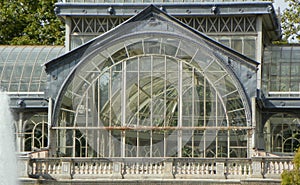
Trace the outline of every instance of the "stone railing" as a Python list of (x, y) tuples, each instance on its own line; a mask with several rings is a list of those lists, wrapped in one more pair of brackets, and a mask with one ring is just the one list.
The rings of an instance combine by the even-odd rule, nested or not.
[(194, 158), (169, 158), (165, 159), (161, 158), (112, 158), (108, 159), (100, 158), (45, 158), (27, 159), (21, 162), (29, 177), (34, 178), (57, 179), (85, 179), (89, 178), (98, 179), (146, 179), (156, 178), (167, 179), (209, 179), (213, 178), (218, 179), (238, 179), (263, 178), (280, 179), (280, 174), (285, 170), (293, 170), (292, 157), (255, 157), (250, 159), (238, 159)]
[(274, 157), (272, 158), (265, 158), (263, 159), (261, 165), (262, 163), (262, 168), (263, 176), (266, 178), (275, 178), (279, 176), (285, 170), (292, 170), (294, 166), (293, 167), (292, 158), (282, 158)]
[(246, 178), (251, 176), (251, 159), (211, 159), (207, 158), (203, 159), (191, 159), (174, 159), (173, 172), (174, 170), (175, 177), (186, 178), (203, 178), (207, 177), (210, 178), (214, 176), (218, 178)]

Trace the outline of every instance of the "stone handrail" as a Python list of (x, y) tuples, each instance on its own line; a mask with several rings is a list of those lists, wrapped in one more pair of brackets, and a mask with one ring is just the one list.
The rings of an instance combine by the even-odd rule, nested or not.
[(279, 179), (283, 170), (293, 170), (292, 157), (254, 157), (249, 159), (243, 158), (236, 159), (232, 158), (223, 158), (219, 159), (213, 158), (132, 158), (60, 158), (41, 158), (29, 159), (28, 162), (27, 169), (29, 177), (36, 178), (67, 179), (83, 179), (87, 178), (100, 179), (114, 178), (115, 179), (127, 179), (156, 178), (171, 179), (175, 178), (180, 179), (200, 179), (213, 178), (228, 179), (265, 178)]

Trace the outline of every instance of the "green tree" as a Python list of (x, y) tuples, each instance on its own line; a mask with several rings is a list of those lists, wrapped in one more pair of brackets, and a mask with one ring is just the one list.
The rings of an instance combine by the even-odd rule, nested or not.
[(28, 44), (47, 45), (60, 45), (64, 44), (64, 25), (56, 16), (54, 12), (54, 3), (58, 1), (54, 0), (41, 0), (37, 1), (29, 0), (0, 0), (0, 44), (24, 45)]
[(296, 153), (294, 158), (293, 161), (294, 166), (293, 170), (289, 171), (286, 170), (281, 174), (282, 182), (281, 184), (284, 185), (300, 185), (300, 148), (298, 148), (297, 153)]
[(294, 35), (298, 35), (298, 40), (299, 38), (299, 34), (298, 34), (300, 30), (300, 4), (299, 0), (286, 0), (284, 1), (288, 2), (288, 7), (287, 9), (283, 11), (283, 13), (281, 17), (281, 24), (283, 31), (283, 39), (285, 40), (289, 38), (290, 36)]

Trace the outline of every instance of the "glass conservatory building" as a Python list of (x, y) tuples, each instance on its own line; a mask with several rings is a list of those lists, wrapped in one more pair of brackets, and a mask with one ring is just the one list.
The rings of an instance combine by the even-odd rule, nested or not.
[(247, 179), (256, 178), (277, 180), (284, 169), (292, 169), (291, 157), (300, 143), (299, 101), (300, 95), (300, 62), (299, 47), (295, 45), (272, 45), (272, 41), (280, 39), (280, 24), (272, 3), (267, 1), (212, 2), (192, 1), (187, 2), (101, 1), (65, 1), (56, 3), (55, 13), (66, 23), (66, 47), (58, 46), (1, 46), (0, 66), (1, 86), (11, 97), (10, 105), (14, 113), (17, 145), (26, 174), (20, 174), (33, 179), (40, 178), (83, 180), (88, 178), (105, 179), (209, 179), (213, 177), (220, 179)]

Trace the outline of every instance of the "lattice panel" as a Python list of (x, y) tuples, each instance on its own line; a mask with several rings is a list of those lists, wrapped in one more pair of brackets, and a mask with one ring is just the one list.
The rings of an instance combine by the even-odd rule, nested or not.
[[(253, 15), (252, 17), (203, 17), (183, 18), (179, 18), (179, 20), (188, 25), (196, 29), (201, 32), (210, 33), (238, 32), (256, 32), (256, 19)], [(90, 33), (97, 34), (105, 32), (115, 27), (120, 24), (126, 20), (126, 18), (72, 18), (72, 33)]]
[(237, 32), (255, 32), (256, 30), (256, 26), (255, 28), (256, 23), (256, 19), (253, 15), (253, 17), (203, 17), (183, 18), (179, 18), (179, 20), (188, 25), (196, 29), (201, 32), (210, 33)]
[(107, 31), (115, 27), (120, 24), (126, 20), (125, 18), (84, 18), (80, 17), (82, 18), (72, 18), (72, 29), (71, 33), (102, 33)]

